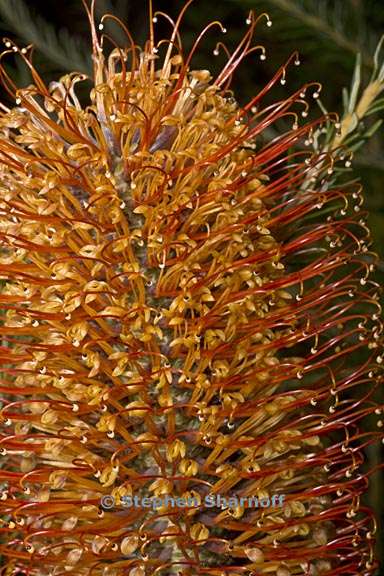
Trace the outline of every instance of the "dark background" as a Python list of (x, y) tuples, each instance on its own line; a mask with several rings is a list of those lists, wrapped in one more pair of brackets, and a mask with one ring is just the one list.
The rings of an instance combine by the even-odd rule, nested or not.
[[(357, 53), (361, 54), (361, 87), (367, 85), (374, 66), (373, 57), (379, 38), (384, 32), (384, 0), (196, 0), (187, 12), (181, 29), (185, 50), (191, 47), (197, 35), (207, 23), (218, 18), (229, 31), (223, 38), (216, 29), (205, 37), (193, 61), (193, 67), (218, 71), (225, 60), (224, 54), (216, 58), (211, 54), (217, 41), (222, 40), (233, 50), (247, 28), (245, 21), (250, 8), (257, 13), (267, 10), (274, 24), (269, 29), (263, 20), (257, 28), (256, 42), (264, 45), (267, 51), (267, 60), (263, 62), (256, 56), (245, 61), (235, 75), (232, 87), (240, 103), (244, 103), (263, 87), (279, 66), (283, 64), (294, 50), (300, 50), (301, 67), (292, 67), (287, 77), (287, 85), (274, 88), (271, 97), (274, 101), (307, 81), (318, 80), (322, 85), (321, 100), (328, 111), (343, 113), (342, 88), (350, 88)], [(91, 72), (89, 27), (81, 0), (0, 0), (0, 36), (10, 37), (21, 45), (32, 43), (36, 46), (34, 62), (41, 75), (47, 82), (73, 70)], [(363, 182), (365, 193), (365, 206), (368, 211), (374, 246), (380, 257), (376, 279), (382, 286), (384, 279), (384, 250), (383, 133), (381, 127), (375, 134), (364, 142), (353, 162), (354, 175)], [(97, 0), (97, 16), (110, 11), (126, 23), (137, 43), (142, 44), (147, 39), (148, 27), (147, 1), (131, 0)], [(383, 518), (383, 476), (376, 472), (372, 479), (367, 501)], [(10, 59), (5, 66), (20, 87), (29, 83), (28, 71), (16, 60)], [(175, 18), (185, 2), (179, 0), (153, 0), (155, 10), (163, 10)], [(367, 455), (371, 466), (377, 466), (382, 459), (379, 447), (372, 447)], [(105, 28), (117, 41), (124, 42), (124, 35), (116, 25)], [(161, 21), (156, 27), (157, 38), (169, 35), (169, 25)], [(379, 111), (367, 119), (366, 128), (372, 126), (384, 113)], [(383, 559), (383, 538), (378, 542), (379, 554)], [(320, 112), (314, 104), (312, 114)], [(274, 137), (273, 130), (265, 137)], [(3, 93), (2, 100), (7, 102), (7, 96)], [(384, 109), (384, 90), (381, 95)], [(381, 57), (384, 62), (384, 48)]]

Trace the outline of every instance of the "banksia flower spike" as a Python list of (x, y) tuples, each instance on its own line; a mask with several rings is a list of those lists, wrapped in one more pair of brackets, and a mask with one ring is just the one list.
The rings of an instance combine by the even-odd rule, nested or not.
[[(76, 84), (91, 80), (74, 72), (47, 86), (31, 63), (31, 47), (20, 49), (8, 40), (0, 61), (3, 84), (16, 103), (11, 109), (1, 105), (0, 131), (1, 347), (1, 553), (5, 563), (1, 573), (34, 576), (135, 576), (368, 575), (374, 572), (375, 519), (362, 500), (370, 472), (363, 467), (363, 451), (382, 434), (361, 430), (368, 415), (381, 414), (374, 395), (382, 380), (382, 328), (377, 286), (369, 277), (376, 264), (363, 211), (360, 184), (340, 184), (334, 173), (350, 159), (343, 146), (313, 152), (312, 140), (320, 127), (337, 132), (337, 117), (330, 115), (305, 123), (311, 101), (319, 96), (320, 86), (311, 82), (271, 105), (264, 100), (299, 61), (295, 53), (252, 100), (241, 107), (230, 92), (231, 79), (244, 58), (265, 57), (264, 47), (252, 45), (256, 26), (270, 24), (269, 16), (249, 14), (244, 38), (232, 52), (220, 42), (215, 50), (227, 60), (218, 76), (193, 68), (193, 57), (206, 33), (225, 33), (219, 21), (207, 25), (187, 56), (180, 41), (180, 26), (188, 1), (175, 23), (164, 13), (150, 13), (150, 37), (143, 50), (137, 47), (127, 29), (127, 47), (114, 47), (108, 56), (104, 47), (111, 39), (94, 25), (93, 6), (87, 9), (92, 28), (94, 71), (89, 103), (82, 105), (76, 95)], [(7, 73), (3, 60), (16, 52), (34, 76), (32, 85), (18, 90)], [(264, 144), (265, 130), (282, 118), (292, 119), (292, 128)], [(164, 17), (171, 26), (170, 39), (155, 41), (156, 21)], [(155, 507), (123, 505), (135, 496), (157, 498)], [(192, 506), (172, 506), (171, 497), (198, 502)]]

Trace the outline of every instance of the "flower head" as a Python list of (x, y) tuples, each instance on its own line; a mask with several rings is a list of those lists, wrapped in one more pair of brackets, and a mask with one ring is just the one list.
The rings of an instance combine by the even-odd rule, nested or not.
[[(261, 92), (241, 107), (228, 90), (237, 66), (256, 51), (264, 59), (264, 48), (252, 46), (255, 27), (270, 19), (250, 13), (245, 34), (216, 78), (206, 70), (193, 70), (192, 59), (202, 36), (213, 28), (225, 32), (219, 21), (208, 25), (186, 56), (180, 40), (180, 23), (188, 2), (175, 23), (162, 13), (151, 14), (150, 37), (143, 50), (137, 47), (127, 30), (127, 44), (105, 55), (106, 36), (95, 28), (92, 10), (88, 9), (93, 35), (94, 78), (72, 73), (46, 86), (31, 63), (29, 48), (21, 50), (9, 41), (2, 58), (15, 51), (32, 70), (33, 85), (17, 90), (2, 65), (2, 82), (15, 99), (14, 108), (2, 107), (0, 122), (0, 238), (2, 394), (1, 422), (2, 542), (0, 550), (15, 575), (140, 576), (346, 575), (372, 573), (375, 524), (372, 512), (360, 503), (367, 486), (367, 473), (361, 468), (364, 448), (381, 434), (361, 432), (360, 421), (377, 411), (373, 393), (381, 381), (381, 324), (377, 285), (369, 279), (376, 257), (371, 253), (358, 184), (340, 185), (333, 172), (345, 159), (345, 151), (303, 149), (300, 144), (311, 144), (316, 128), (337, 122), (329, 116), (302, 124), (311, 100), (321, 88), (312, 82), (267, 107), (262, 100), (277, 82), (285, 83), (290, 63), (299, 62), (295, 53)], [(164, 503), (155, 509), (123, 505), (126, 498), (135, 496), (196, 498), (201, 504), (184, 510)], [(207, 497), (220, 496), (285, 502), (280, 506), (252, 507), (243, 502), (222, 508), (204, 506)], [(261, 135), (281, 117), (292, 118), (293, 127), (263, 145)], [(171, 38), (155, 43), (154, 27), (160, 16), (172, 23)], [(92, 81), (89, 104), (78, 101), (76, 84)]]

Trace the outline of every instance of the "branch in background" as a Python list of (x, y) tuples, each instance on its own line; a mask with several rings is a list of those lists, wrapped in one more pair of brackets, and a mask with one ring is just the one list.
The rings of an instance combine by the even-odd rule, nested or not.
[(357, 45), (346, 37), (340, 30), (338, 30), (327, 21), (326, 18), (305, 9), (294, 0), (270, 0), (271, 3), (288, 12), (294, 17), (302, 22), (303, 24), (317, 32), (323, 33), (331, 39), (334, 43), (342, 48), (355, 54), (359, 52), (363, 54), (362, 59), (364, 64), (372, 69), (373, 65), (373, 59), (362, 51), (362, 47)]
[(77, 71), (89, 74), (92, 70), (89, 46), (84, 43), (78, 38), (72, 37), (67, 30), (63, 29), (57, 32), (51, 23), (48, 22), (39, 15), (33, 14), (23, 0), (0, 0), (0, 14), (9, 26), (25, 41), (32, 44), (50, 61), (54, 63), (64, 70)]
[[(341, 121), (340, 131), (338, 134), (333, 133), (331, 139), (328, 141), (326, 149), (333, 150), (342, 145), (346, 146), (350, 151), (355, 152), (375, 133), (383, 121), (379, 120), (367, 129), (362, 120), (373, 114), (384, 110), (384, 98), (378, 98), (384, 90), (384, 63), (379, 64), (380, 52), (384, 43), (384, 35), (378, 45), (373, 58), (373, 70), (371, 78), (367, 86), (362, 91), (361, 80), (361, 56), (358, 54), (351, 84), (350, 93), (345, 88), (343, 93), (344, 111)], [(324, 106), (321, 106), (324, 112)]]
[[(356, 54), (361, 52), (363, 64), (369, 68), (373, 68), (374, 64), (371, 56), (364, 49), (364, 44), (360, 45), (348, 38), (344, 30), (339, 26), (338, 28), (327, 16), (326, 6), (317, 0), (311, 3), (307, 3), (305, 6), (297, 0), (268, 0), (268, 5), (272, 4), (282, 11), (289, 15), (295, 20), (319, 35), (323, 34), (337, 46), (347, 51)], [(246, 0), (247, 5), (255, 8), (259, 0)], [(342, 16), (338, 21), (342, 23)]]
[[(334, 124), (328, 123), (325, 139), (323, 135), (323, 127), (315, 131), (313, 135), (313, 149), (318, 152), (332, 151), (337, 149), (342, 145), (350, 152), (356, 152), (374, 135), (382, 123), (381, 118), (368, 127), (364, 123), (364, 119), (376, 113), (384, 110), (384, 98), (378, 98), (384, 90), (384, 62), (380, 63), (380, 52), (384, 44), (384, 35), (378, 44), (373, 60), (373, 70), (371, 78), (367, 86), (363, 90), (361, 84), (361, 55), (357, 55), (355, 68), (351, 84), (350, 92), (345, 88), (343, 92), (343, 98), (344, 110), (342, 114), (339, 131), (335, 131)], [(383, 169), (383, 165), (379, 158), (361, 156), (359, 163)], [(278, 132), (270, 127), (265, 130), (265, 135), (272, 140), (278, 136)], [(323, 113), (327, 115), (328, 111), (320, 99), (317, 101)]]

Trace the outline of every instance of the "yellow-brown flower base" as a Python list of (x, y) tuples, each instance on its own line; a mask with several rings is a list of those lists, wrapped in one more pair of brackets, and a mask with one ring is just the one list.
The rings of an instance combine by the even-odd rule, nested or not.
[[(319, 87), (310, 85), (263, 109), (264, 90), (243, 108), (228, 93), (228, 83), (239, 62), (250, 53), (256, 19), (250, 14), (246, 36), (215, 80), (207, 71), (190, 71), (190, 57), (182, 57), (175, 22), (170, 43), (115, 49), (106, 60), (93, 26), (95, 74), (89, 105), (81, 105), (73, 88), (83, 77), (73, 73), (47, 87), (32, 66), (34, 85), (18, 91), (1, 68), (4, 85), (16, 98), (16, 107), (2, 112), (0, 145), (1, 337), (1, 554), (5, 560), (2, 574), (37, 576), (128, 576), (372, 575), (375, 519), (360, 500), (366, 489), (368, 474), (363, 467), (363, 449), (381, 434), (360, 431), (361, 421), (379, 410), (373, 396), (381, 381), (381, 326), (377, 287), (368, 277), (375, 266), (357, 184), (340, 187), (331, 171), (342, 164), (343, 150), (317, 154), (299, 148), (328, 117), (300, 126), (297, 118)], [(285, 494), (285, 505), (266, 508), (236, 507), (222, 509), (203, 506), (206, 495), (271, 497)], [(184, 509), (164, 506), (156, 510), (123, 506), (122, 496), (194, 496), (202, 501), (201, 506)], [(295, 127), (268, 144), (258, 143), (265, 129), (287, 113), (294, 118)], [(14, 51), (29, 64), (29, 53), (9, 45), (3, 57)], [(110, 509), (101, 506), (102, 496), (113, 495), (116, 505)], [(279, 70), (268, 88), (286, 76), (286, 65)]]

